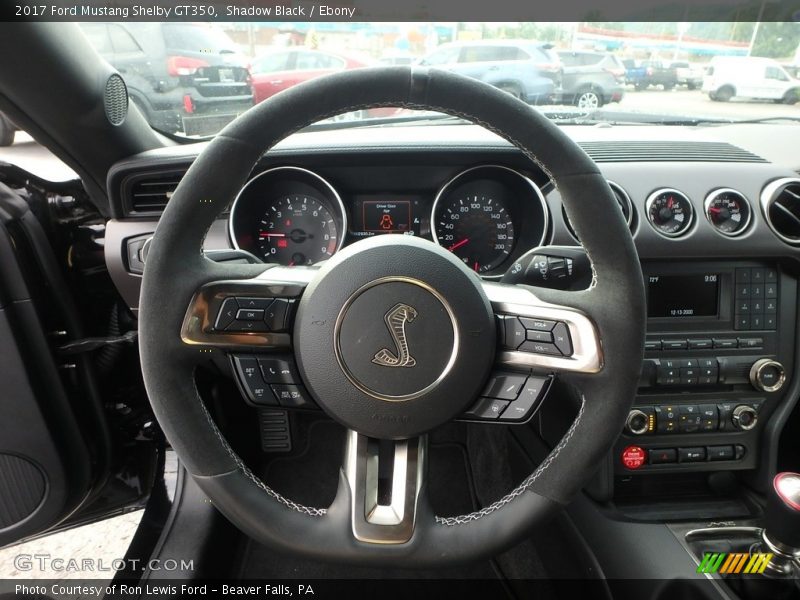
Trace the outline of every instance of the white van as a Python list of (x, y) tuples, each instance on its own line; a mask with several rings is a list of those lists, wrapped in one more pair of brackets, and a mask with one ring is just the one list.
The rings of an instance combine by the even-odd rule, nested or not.
[(727, 101), (734, 97), (780, 101), (792, 105), (800, 100), (800, 80), (792, 78), (779, 63), (772, 59), (753, 57), (715, 57), (711, 61), (703, 81), (702, 91), (715, 101)]

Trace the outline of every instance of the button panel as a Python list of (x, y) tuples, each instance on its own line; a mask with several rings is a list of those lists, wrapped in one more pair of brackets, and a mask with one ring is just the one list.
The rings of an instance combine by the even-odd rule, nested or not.
[(213, 329), (217, 331), (240, 332), (285, 332), (289, 330), (295, 300), (284, 298), (235, 297), (227, 297), (222, 302)]
[(260, 406), (272, 406), (284, 408), (316, 409), (317, 407), (300, 380), (293, 358), (287, 355), (233, 355), (231, 359), (239, 390), (249, 403)]
[(507, 315), (498, 315), (498, 328), (501, 332), (501, 344), (504, 349), (548, 355), (569, 357), (574, 353), (567, 323), (549, 320)]
[(776, 330), (777, 299), (779, 294), (777, 269), (772, 268), (736, 268), (735, 273), (735, 309), (734, 328), (741, 331), (748, 330)]
[(650, 420), (647, 430), (638, 435), (642, 436), (664, 434), (684, 434), (703, 433), (723, 431), (740, 431), (734, 425), (732, 416), (735, 408), (743, 405), (751, 407), (758, 413), (763, 405), (763, 399), (739, 401), (697, 404), (665, 404), (650, 406), (644, 406), (634, 405), (634, 409), (644, 412)]
[(550, 378), (530, 375), (525, 373), (503, 372), (495, 372), (491, 376), (487, 385), (478, 401), (468, 410), (463, 414), (460, 420), (471, 421), (497, 421), (508, 424), (525, 422), (530, 418), (543, 399), (550, 382)]

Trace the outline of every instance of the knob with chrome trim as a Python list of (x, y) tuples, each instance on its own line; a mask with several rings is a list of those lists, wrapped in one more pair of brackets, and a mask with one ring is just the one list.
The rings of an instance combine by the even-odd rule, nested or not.
[(782, 364), (772, 359), (764, 358), (755, 362), (751, 367), (749, 376), (751, 384), (758, 390), (766, 392), (774, 392), (780, 390), (786, 379), (786, 373)]
[(733, 425), (740, 430), (748, 431), (752, 429), (756, 426), (758, 419), (757, 412), (753, 407), (746, 405), (740, 405), (735, 407), (731, 417)]
[(647, 414), (642, 411), (637, 409), (633, 409), (629, 413), (627, 418), (625, 427), (628, 432), (634, 435), (642, 435), (648, 431), (648, 424), (649, 418)]

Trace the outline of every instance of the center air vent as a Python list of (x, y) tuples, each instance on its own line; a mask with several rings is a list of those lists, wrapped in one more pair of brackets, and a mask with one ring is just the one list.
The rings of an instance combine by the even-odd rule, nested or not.
[[(618, 204), (629, 227), (632, 231), (634, 227), (634, 213), (631, 199), (622, 187), (611, 181), (607, 181), (614, 194)], [(572, 235), (577, 241), (579, 239), (572, 226), (562, 204), (562, 213), (565, 224)]]
[(784, 178), (772, 182), (765, 187), (761, 196), (761, 204), (767, 223), (778, 237), (789, 244), (800, 245), (800, 179), (790, 178)]
[(129, 212), (133, 215), (155, 214), (162, 213), (180, 181), (182, 173), (172, 172), (157, 174), (145, 175), (132, 180), (128, 187), (128, 204)]

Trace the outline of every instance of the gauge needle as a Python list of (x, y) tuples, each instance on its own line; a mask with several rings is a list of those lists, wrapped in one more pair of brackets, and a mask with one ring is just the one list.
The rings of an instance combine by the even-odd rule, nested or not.
[(476, 261), (474, 264), (474, 271), (477, 272), (479, 271), (479, 263)]
[(454, 244), (448, 248), (449, 251), (453, 251), (469, 242), (469, 238), (466, 238)]
[(259, 237), (263, 238), (278, 237), (286, 237), (286, 233), (259, 233)]

